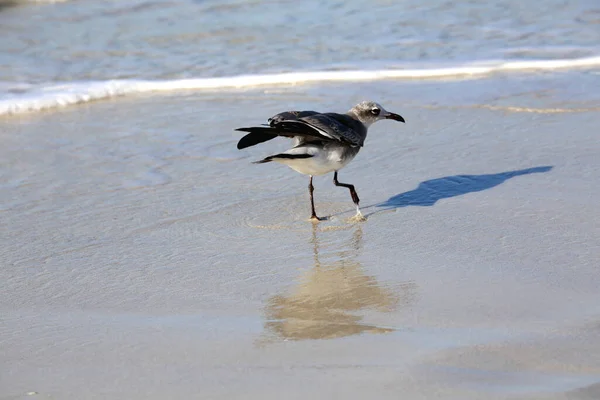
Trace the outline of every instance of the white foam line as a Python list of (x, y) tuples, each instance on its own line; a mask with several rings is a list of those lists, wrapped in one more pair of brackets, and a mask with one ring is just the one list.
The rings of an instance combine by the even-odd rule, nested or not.
[(211, 90), (247, 88), (262, 86), (290, 85), (320, 82), (363, 81), (393, 79), (441, 79), (482, 76), (502, 72), (556, 70), (600, 66), (600, 56), (586, 58), (551, 60), (521, 61), (496, 63), (488, 62), (448, 68), (422, 69), (360, 70), (297, 72), (262, 75), (245, 75), (229, 77), (185, 79), (162, 81), (134, 80), (118, 80), (94, 82), (83, 82), (40, 87), (21, 95), (16, 95), (0, 101), (0, 115), (5, 115), (44, 110), (130, 94), (154, 92), (191, 90)]
[(51, 3), (49, 4), (64, 2), (69, 1), (67, 0), (24, 0), (21, 2), (26, 3)]

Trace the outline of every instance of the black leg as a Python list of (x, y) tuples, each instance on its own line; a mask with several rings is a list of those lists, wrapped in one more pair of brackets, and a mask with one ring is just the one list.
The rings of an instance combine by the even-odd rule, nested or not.
[(342, 183), (339, 182), (337, 178), (337, 171), (335, 171), (333, 181), (336, 186), (345, 187), (349, 189), (351, 196), (353, 201), (357, 207), (359, 206), (359, 202), (360, 200), (356, 192), (354, 185), (350, 184)]
[(308, 187), (310, 196), (311, 208), (311, 219), (314, 220), (319, 220), (319, 219), (316, 214), (315, 210), (313, 193), (314, 191), (314, 187), (312, 182), (313, 178), (311, 174)]

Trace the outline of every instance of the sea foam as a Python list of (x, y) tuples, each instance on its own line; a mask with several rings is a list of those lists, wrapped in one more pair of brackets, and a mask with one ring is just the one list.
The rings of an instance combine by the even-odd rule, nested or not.
[(46, 110), (121, 96), (143, 93), (184, 91), (189, 90), (207, 91), (288, 85), (297, 85), (324, 82), (344, 82), (386, 80), (408, 80), (431, 79), (438, 80), (482, 77), (496, 73), (512, 73), (566, 69), (587, 68), (600, 66), (600, 56), (586, 58), (499, 62), (482, 62), (442, 68), (407, 69), (357, 70), (345, 70), (293, 72), (275, 74), (247, 75), (224, 77), (165, 80), (118, 80), (75, 82), (41, 85), (11, 85), (19, 90), (12, 89), (10, 84), (5, 83), (1, 86), (10, 93), (0, 98), (0, 115), (7, 115)]

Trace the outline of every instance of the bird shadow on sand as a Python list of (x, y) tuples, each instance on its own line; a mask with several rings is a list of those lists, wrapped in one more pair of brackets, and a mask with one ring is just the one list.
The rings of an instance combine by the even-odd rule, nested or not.
[(439, 200), (481, 191), (490, 189), (501, 184), (509, 179), (519, 176), (537, 173), (544, 173), (549, 171), (554, 167), (550, 166), (541, 166), (526, 169), (503, 172), (494, 174), (472, 175), (457, 175), (438, 178), (421, 182), (416, 189), (398, 194), (391, 197), (385, 201), (365, 208), (371, 209), (376, 208), (378, 209), (366, 214), (367, 217), (382, 211), (390, 210), (410, 206), (434, 206)]

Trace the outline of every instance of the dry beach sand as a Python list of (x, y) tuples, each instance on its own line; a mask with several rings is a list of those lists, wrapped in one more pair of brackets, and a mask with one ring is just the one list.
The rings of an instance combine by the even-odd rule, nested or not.
[[(0, 399), (283, 399), (596, 399), (600, 398), (600, 97), (600, 78), (594, 70), (563, 73), (502, 75), (476, 80), (320, 84), (215, 93), (192, 92), (158, 96), (142, 95), (40, 113), (1, 117), (0, 248)], [(356, 184), (368, 221), (357, 224), (346, 221), (354, 212), (347, 190), (333, 186), (330, 176), (315, 179), (317, 213), (331, 217), (317, 226), (309, 222), (308, 179), (280, 165), (253, 165), (249, 162), (288, 145), (275, 141), (240, 152), (234, 148), (239, 135), (232, 128), (262, 122), (274, 113), (291, 107), (343, 111), (368, 96), (407, 118), (407, 125), (383, 122), (372, 127), (364, 149), (340, 175), (340, 180)]]

